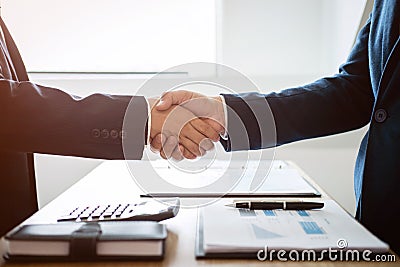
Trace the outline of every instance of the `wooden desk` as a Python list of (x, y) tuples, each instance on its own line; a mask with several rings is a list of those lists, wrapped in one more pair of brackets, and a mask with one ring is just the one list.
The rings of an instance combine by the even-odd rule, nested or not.
[[(370, 262), (332, 262), (328, 261), (318, 262), (282, 262), (278, 261), (266, 262), (262, 262), (255, 260), (196, 260), (194, 252), (197, 217), (197, 209), (193, 208), (185, 208), (180, 211), (177, 217), (165, 221), (169, 231), (166, 247), (166, 254), (163, 261), (159, 261), (141, 262), (142, 261), (128, 262), (58, 263), (28, 263), (14, 264), (0, 263), (1, 266), (114, 266), (181, 266), (185, 267), (198, 266), (265, 266), (267, 265), (282, 266), (289, 264), (293, 266), (340, 266), (344, 265), (351, 266), (400, 266), (400, 258), (396, 256), (397, 262), (388, 262), (384, 263)], [(140, 190), (132, 179), (126, 166), (123, 161), (107, 161), (98, 167), (26, 221), (26, 223), (36, 223), (54, 221), (54, 214), (59, 214), (61, 211), (60, 207), (67, 207), (71, 205), (82, 203), (97, 203), (109, 200), (121, 201), (134, 198), (140, 194)], [(317, 185), (310, 178), (306, 178), (323, 194), (323, 198), (327, 199), (329, 196)], [(0, 249), (3, 255), (4, 247), (4, 243)]]

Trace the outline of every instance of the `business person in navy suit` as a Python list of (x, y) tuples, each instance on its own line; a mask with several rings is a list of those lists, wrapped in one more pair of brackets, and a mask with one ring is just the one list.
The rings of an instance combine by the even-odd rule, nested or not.
[[(219, 114), (210, 114), (210, 110), (224, 110), (213, 106), (220, 105), (227, 104), (227, 121), (219, 121), (227, 128), (228, 140), (223, 143), (227, 151), (267, 148), (276, 145), (281, 145), (295, 141), (340, 133), (356, 129), (369, 124), (369, 129), (361, 142), (354, 174), (354, 182), (357, 208), (356, 217), (362, 224), (384, 241), (388, 243), (395, 252), (400, 253), (400, 74), (400, 0), (376, 0), (370, 18), (358, 35), (357, 40), (346, 62), (335, 76), (324, 78), (307, 85), (282, 91), (278, 93), (262, 94), (254, 93), (223, 95), (222, 101), (209, 101), (208, 107), (203, 98), (202, 107), (185, 105), (197, 115), (217, 118), (224, 118)], [(172, 104), (179, 104), (190, 99), (202, 97), (201, 95), (185, 91), (165, 93), (158, 108), (163, 109), (167, 108)], [(276, 142), (270, 129), (275, 123), (276, 129)], [(274, 124), (270, 121), (268, 104), (273, 114)], [(249, 139), (243, 138), (243, 124)], [(154, 148), (160, 149), (161, 145), (153, 141)]]

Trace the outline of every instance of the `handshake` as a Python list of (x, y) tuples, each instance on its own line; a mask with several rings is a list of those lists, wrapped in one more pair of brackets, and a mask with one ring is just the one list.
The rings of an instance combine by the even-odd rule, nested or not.
[(173, 91), (164, 93), (159, 99), (153, 98), (149, 98), (148, 100), (151, 111), (149, 121), (150, 126), (149, 133), (149, 143), (153, 152), (160, 152), (161, 157), (165, 159), (170, 158), (177, 160), (182, 160), (183, 158), (194, 159), (205, 154), (209, 150), (213, 149), (214, 145), (213, 142), (219, 141), (220, 135), (225, 132), (225, 115), (223, 103), (220, 96), (214, 97), (210, 97), (194, 92), (180, 90), (182, 91)]

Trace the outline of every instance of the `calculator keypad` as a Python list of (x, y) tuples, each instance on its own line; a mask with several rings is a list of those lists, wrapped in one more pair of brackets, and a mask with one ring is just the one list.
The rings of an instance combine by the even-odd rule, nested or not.
[(132, 215), (140, 206), (145, 204), (145, 202), (141, 203), (127, 204), (116, 204), (104, 205), (90, 206), (76, 207), (66, 214), (63, 215), (57, 219), (58, 222), (69, 221), (78, 221), (76, 222), (85, 221), (94, 221), (115, 220), (127, 218), (131, 217)]

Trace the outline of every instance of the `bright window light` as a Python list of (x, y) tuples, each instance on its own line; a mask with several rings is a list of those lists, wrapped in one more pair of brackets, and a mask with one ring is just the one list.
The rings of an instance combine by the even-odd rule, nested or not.
[(200, 61), (215, 62), (216, 56), (216, 25), (215, 4), (214, 0), (109, 0), (72, 0), (64, 1), (42, 0), (1, 0), (2, 16), (9, 28), (19, 48), (28, 70), (32, 72), (157, 72), (179, 64)]

